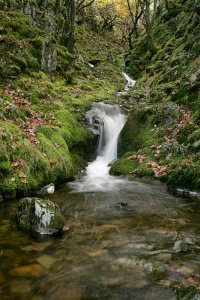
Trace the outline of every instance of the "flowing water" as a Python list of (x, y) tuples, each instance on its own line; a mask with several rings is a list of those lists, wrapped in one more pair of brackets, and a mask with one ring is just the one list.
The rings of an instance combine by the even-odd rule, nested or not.
[(136, 83), (136, 81), (129, 76), (129, 75), (124, 72), (122, 72), (122, 74), (126, 81), (126, 84), (123, 91), (116, 92), (118, 93), (116, 95), (120, 97), (122, 96), (126, 96), (128, 93), (128, 91), (134, 87)]
[(123, 72), (122, 73), (124, 77), (127, 82), (126, 86), (125, 86), (124, 90), (127, 91), (131, 88), (133, 88), (136, 82), (136, 81), (132, 79), (129, 75)]
[[(101, 104), (95, 104), (93, 108), (98, 116), (101, 133), (97, 159), (88, 165), (85, 176), (73, 183), (66, 184), (57, 189), (55, 194), (50, 196), (51, 200), (58, 203), (69, 227), (68, 231), (57, 237), (43, 237), (39, 238), (31, 237), (17, 228), (15, 220), (16, 202), (0, 203), (0, 299), (67, 300), (91, 300), (95, 299), (108, 300), (154, 300), (158, 299), (167, 300), (178, 299), (171, 286), (178, 285), (186, 286), (190, 284), (197, 287), (200, 277), (199, 239), (200, 225), (199, 219), (200, 207), (198, 200), (190, 200), (174, 197), (168, 194), (164, 185), (156, 181), (149, 181), (129, 180), (125, 178), (115, 178), (109, 175), (108, 163), (117, 157), (116, 147), (118, 136), (126, 118), (116, 106), (112, 107)], [(174, 244), (182, 237), (187, 237), (194, 249), (177, 253), (173, 250)], [(198, 291), (196, 294), (186, 299), (198, 299)]]

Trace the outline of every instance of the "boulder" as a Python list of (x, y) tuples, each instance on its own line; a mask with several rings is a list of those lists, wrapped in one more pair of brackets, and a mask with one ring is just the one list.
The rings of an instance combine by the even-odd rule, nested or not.
[(38, 234), (45, 235), (50, 235), (55, 234), (61, 231), (64, 225), (64, 218), (61, 213), (58, 205), (54, 203), (49, 200), (46, 200), (34, 197), (27, 197), (20, 200), (17, 209), (16, 215), (19, 225), (23, 230)]

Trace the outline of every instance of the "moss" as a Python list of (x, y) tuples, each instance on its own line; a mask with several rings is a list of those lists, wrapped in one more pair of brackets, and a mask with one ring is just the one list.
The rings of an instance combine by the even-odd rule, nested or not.
[(0, 185), (0, 189), (3, 195), (3, 196), (5, 199), (10, 198), (15, 198), (16, 194), (16, 190), (17, 184), (16, 186), (15, 178), (11, 176), (6, 176), (8, 177), (5, 177), (1, 180)]
[(155, 175), (154, 174), (152, 170), (150, 170), (152, 169), (143, 164), (141, 164), (137, 169), (136, 174), (138, 177), (151, 178)]
[[(20, 227), (24, 230), (34, 232), (32, 233), (47, 234), (53, 234), (57, 233), (61, 230), (64, 225), (64, 218), (61, 214), (58, 205), (54, 203), (49, 200), (44, 200), (37, 198), (23, 198), (18, 202), (16, 217)], [(42, 220), (42, 215), (46, 214), (51, 216), (49, 222), (44, 223), (43, 218)], [(38, 207), (40, 213), (42, 211), (41, 215), (38, 215), (36, 211), (36, 207)]]
[(62, 135), (69, 148), (73, 145), (80, 142), (85, 140), (87, 135), (86, 129), (80, 125), (76, 119), (69, 111), (65, 110), (60, 110), (56, 115), (58, 122), (60, 122), (61, 132)]
[(175, 167), (174, 164), (171, 165), (168, 173), (167, 174), (166, 182), (169, 189), (181, 188), (185, 188), (191, 190), (195, 190), (199, 191), (200, 189), (200, 166), (199, 162), (187, 164), (187, 163), (182, 162), (181, 164)]
[[(193, 139), (195, 140), (194, 136), (195, 136), (195, 134), (193, 135), (193, 134), (195, 131), (196, 127), (192, 124), (188, 124), (183, 128), (181, 129), (177, 135), (176, 140), (177, 138), (177, 140), (180, 144), (185, 143), (187, 143), (188, 139), (191, 141)], [(200, 132), (199, 134), (199, 140), (200, 138)], [(191, 134), (193, 137), (193, 138), (191, 138)]]
[(138, 167), (138, 163), (134, 160), (120, 159), (112, 165), (110, 170), (110, 174), (115, 175), (130, 175), (130, 173)]
[[(0, 69), (0, 79), (3, 83), (0, 87), (0, 97), (9, 101), (9, 106), (16, 106), (16, 112), (12, 112), (6, 105), (1, 105), (0, 112), (2, 119), (0, 123), (3, 150), (0, 154), (1, 164), (0, 179), (5, 178), (1, 180), (0, 189), (8, 193), (28, 194), (42, 185), (51, 181), (68, 180), (74, 176), (79, 169), (85, 166), (86, 161), (93, 157), (95, 151), (96, 143), (88, 132), (85, 126), (79, 122), (92, 101), (96, 100), (115, 99), (116, 86), (124, 86), (121, 74), (122, 56), (118, 57), (120, 50), (116, 44), (115, 38), (110, 35), (106, 37), (93, 34), (84, 26), (79, 28), (80, 34), (77, 35), (77, 45), (76, 60), (72, 63), (73, 56), (69, 52), (67, 48), (62, 45), (62, 38), (60, 33), (51, 39), (57, 52), (57, 67), (55, 73), (51, 77), (41, 72), (42, 45), (48, 37), (48, 33), (38, 28), (36, 22), (41, 19), (41, 29), (45, 23), (41, 18), (42, 14), (38, 9), (36, 13), (38, 18), (34, 23), (24, 15), (8, 9), (0, 13), (2, 24), (0, 31), (1, 37), (2, 63)], [(30, 141), (30, 133), (24, 130), (34, 114), (39, 120), (49, 121), (49, 125), (36, 126), (36, 139), (41, 142), (37, 145)], [(98, 59), (101, 63), (92, 71), (86, 63), (92, 59)], [(24, 99), (28, 101), (27, 106), (19, 102)], [(86, 41), (83, 46), (83, 35)], [(97, 38), (100, 43), (95, 43)], [(117, 61), (112, 61), (115, 56)], [(17, 9), (21, 9), (20, 4)], [(20, 163), (15, 167), (13, 165)], [(68, 74), (70, 79), (68, 82)]]
[(2, 178), (2, 177), (10, 174), (11, 172), (12, 174), (12, 169), (10, 165), (10, 162), (8, 161), (0, 161), (0, 178)]
[(191, 133), (191, 134), (188, 139), (189, 142), (192, 143), (196, 142), (200, 140), (200, 129), (196, 129), (198, 130), (193, 130)]

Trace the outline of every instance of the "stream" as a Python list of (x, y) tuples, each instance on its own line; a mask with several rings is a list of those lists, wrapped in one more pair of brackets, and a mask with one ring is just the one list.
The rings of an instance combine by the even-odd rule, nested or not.
[[(200, 279), (199, 233), (200, 229), (199, 215), (200, 211), (199, 201), (194, 199), (175, 198), (166, 191), (166, 186), (157, 181), (149, 181), (114, 177), (109, 174), (109, 163), (117, 158), (117, 143), (120, 132), (126, 121), (126, 117), (117, 105), (113, 106), (101, 103), (94, 103), (89, 115), (92, 123), (95, 117), (101, 133), (99, 141), (97, 157), (94, 162), (89, 163), (84, 176), (74, 182), (64, 184), (57, 189), (54, 195), (48, 197), (53, 201), (58, 203), (70, 229), (57, 237), (30, 237), (18, 228), (15, 221), (15, 215), (17, 203), (13, 201), (0, 203), (0, 299), (67, 300), (91, 300), (95, 299), (108, 300), (154, 300), (158, 299), (167, 300), (178, 299), (172, 286), (197, 286)], [(196, 294), (186, 299), (199, 299), (200, 295)]]

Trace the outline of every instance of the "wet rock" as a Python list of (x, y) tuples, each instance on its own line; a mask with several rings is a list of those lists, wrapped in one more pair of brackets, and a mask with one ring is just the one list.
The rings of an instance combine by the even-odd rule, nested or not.
[(38, 198), (32, 198), (28, 197), (20, 200), (17, 209), (16, 217), (20, 227), (24, 230), (43, 235), (50, 235), (55, 234), (61, 231), (64, 225), (64, 218), (61, 213), (58, 205), (54, 203), (49, 200), (45, 200)]
[(199, 193), (198, 193), (194, 191), (190, 191), (186, 189), (182, 189), (178, 188), (176, 189), (177, 195), (184, 197), (194, 198), (198, 198), (200, 197)]
[(65, 224), (62, 229), (63, 232), (69, 231), (70, 227), (68, 224)]
[(23, 266), (19, 266), (14, 268), (9, 272), (11, 276), (24, 277), (24, 276), (31, 277), (39, 277), (43, 274), (44, 270), (44, 269), (41, 265), (37, 264), (31, 264), (29, 265)]
[(187, 252), (192, 250), (196, 247), (192, 239), (193, 238), (188, 237), (184, 235), (180, 235), (177, 239), (175, 243), (174, 242), (173, 251), (174, 253)]
[(119, 160), (117, 159), (115, 159), (111, 161), (108, 165), (109, 166), (111, 166)]

